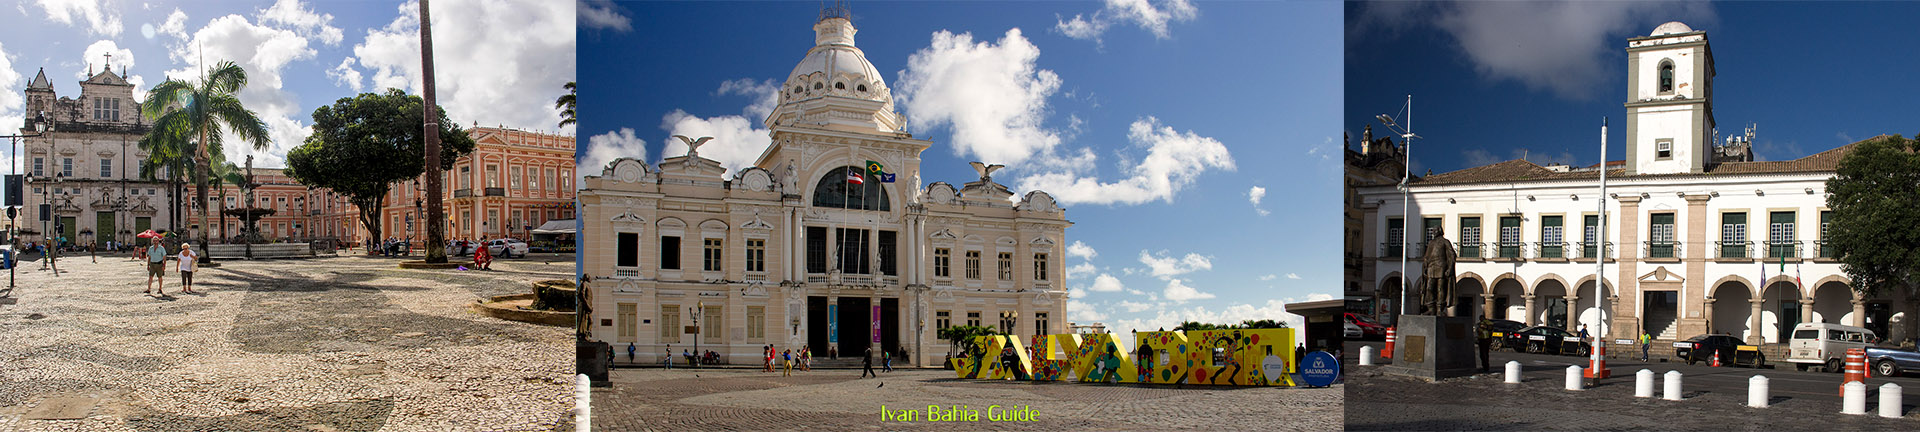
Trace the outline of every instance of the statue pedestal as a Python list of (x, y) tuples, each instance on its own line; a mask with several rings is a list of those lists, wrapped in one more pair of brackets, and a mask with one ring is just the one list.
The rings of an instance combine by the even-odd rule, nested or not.
[(592, 387), (607, 387), (612, 386), (608, 375), (612, 364), (609, 355), (610, 344), (604, 342), (594, 341), (578, 341), (576, 345), (577, 373), (588, 375)]
[(1399, 315), (1396, 330), (1398, 340), (1395, 345), (1393, 363), (1383, 367), (1383, 372), (1393, 374), (1423, 378), (1431, 381), (1462, 376), (1472, 375), (1477, 369), (1477, 358), (1474, 320), (1466, 317), (1447, 317), (1416, 315)]

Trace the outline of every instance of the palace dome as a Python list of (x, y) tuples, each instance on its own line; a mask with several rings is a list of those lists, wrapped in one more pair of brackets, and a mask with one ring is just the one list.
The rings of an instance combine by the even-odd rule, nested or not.
[(891, 98), (881, 74), (855, 45), (854, 35), (857, 31), (845, 17), (828, 17), (815, 23), (816, 44), (795, 67), (781, 91), (781, 102), (828, 95), (889, 102)]
[(1696, 31), (1685, 24), (1678, 21), (1671, 21), (1660, 25), (1651, 33), (1651, 36), (1658, 36), (1670, 34), (1687, 33)]

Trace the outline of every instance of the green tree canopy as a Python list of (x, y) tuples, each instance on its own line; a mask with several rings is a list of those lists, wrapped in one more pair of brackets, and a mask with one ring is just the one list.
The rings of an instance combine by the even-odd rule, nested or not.
[[(393, 88), (382, 94), (364, 93), (355, 97), (338, 99), (334, 104), (316, 109), (313, 114), (313, 132), (302, 145), (289, 151), (285, 174), (308, 186), (326, 188), (345, 196), (360, 209), (360, 218), (371, 239), (382, 238), (380, 211), (384, 198), (394, 184), (418, 178), (425, 172), (425, 128), (422, 99)], [(472, 152), (475, 143), (456, 123), (448, 121), (444, 110), (436, 110), (439, 115), (440, 159), (443, 169), (451, 168), (458, 157)]]
[(971, 352), (974, 348), (974, 338), (978, 336), (991, 336), (1000, 334), (997, 328), (988, 326), (951, 326), (937, 331), (937, 337), (951, 342), (949, 356), (957, 348), (961, 352)]
[[(1824, 240), (1852, 282), (1853, 289), (1863, 297), (1875, 296), (1898, 290), (1906, 292), (1908, 317), (1920, 304), (1920, 272), (1920, 223), (1920, 177), (1920, 142), (1897, 135), (1873, 138), (1855, 145), (1840, 161), (1835, 176), (1827, 181), (1827, 203), (1832, 212)], [(1908, 320), (1909, 330), (1915, 320)]]
[(576, 123), (576, 99), (577, 91), (575, 82), (568, 82), (563, 86), (568, 92), (556, 99), (555, 107), (562, 110), (561, 116), (562, 118), (558, 125), (561, 127)]
[[(270, 141), (265, 123), (252, 111), (244, 107), (236, 96), (248, 83), (246, 71), (231, 61), (220, 61), (204, 73), (199, 85), (171, 78), (153, 87), (140, 106), (141, 113), (152, 121), (152, 129), (140, 143), (143, 149), (167, 149), (150, 156), (149, 162), (156, 166), (172, 166), (183, 163), (198, 165), (194, 178), (197, 187), (196, 194), (204, 209), (213, 207), (208, 201), (208, 184), (212, 154), (219, 152), (225, 138), (222, 129), (232, 133), (256, 150), (266, 150)], [(211, 229), (208, 212), (201, 212), (200, 234), (203, 253)], [(210, 261), (211, 254), (202, 253), (201, 262)], [(156, 156), (173, 160), (154, 160)], [(175, 205), (176, 214), (180, 206)]]

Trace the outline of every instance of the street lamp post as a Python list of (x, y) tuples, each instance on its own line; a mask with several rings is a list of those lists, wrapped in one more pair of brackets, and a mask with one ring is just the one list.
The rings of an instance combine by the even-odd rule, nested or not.
[(694, 346), (694, 354), (695, 358), (692, 362), (695, 368), (699, 368), (700, 360), (704, 357), (699, 348), (699, 344), (701, 333), (700, 312), (704, 310), (704, 302), (697, 302), (695, 307), (690, 307), (689, 315), (695, 327)]
[[(13, 196), (17, 192), (24, 192), (25, 182), (23, 178), (21, 182), (22, 191), (8, 191), (6, 210), (8, 221), (7, 237), (10, 246), (8, 259), (9, 279), (8, 287), (4, 292), (0, 292), (0, 304), (13, 304), (12, 292), (15, 288), (15, 268), (17, 264), (19, 249), (18, 234), (16, 228), (16, 220), (21, 206), (13, 203), (24, 203), (23, 197)], [(53, 125), (51, 120), (44, 110), (36, 113), (30, 126), (36, 131), (32, 134), (10, 135), (5, 137), (10, 139), (10, 153), (18, 162), (18, 146), (20, 138), (40, 137), (51, 131)], [(9, 180), (19, 175), (16, 165), (10, 161), (9, 166)]]
[(1408, 95), (1404, 107), (1406, 126), (1403, 127), (1396, 123), (1392, 117), (1382, 114), (1375, 117), (1392, 131), (1398, 129), (1402, 138), (1403, 178), (1398, 187), (1403, 194), (1402, 241), (1402, 248), (1400, 252), (1401, 269), (1400, 276), (1401, 293), (1400, 304), (1401, 314), (1405, 314), (1409, 288), (1407, 281), (1408, 277), (1407, 258), (1410, 237), (1408, 228), (1410, 223), (1410, 190), (1411, 140), (1416, 137), (1411, 131), (1411, 95)]

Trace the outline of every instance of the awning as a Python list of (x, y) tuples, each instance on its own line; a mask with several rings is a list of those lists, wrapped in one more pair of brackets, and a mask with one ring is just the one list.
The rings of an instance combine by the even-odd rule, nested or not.
[(551, 220), (545, 223), (536, 229), (532, 230), (532, 234), (544, 234), (548, 235), (565, 234), (576, 234), (576, 221), (569, 219), (567, 220)]

